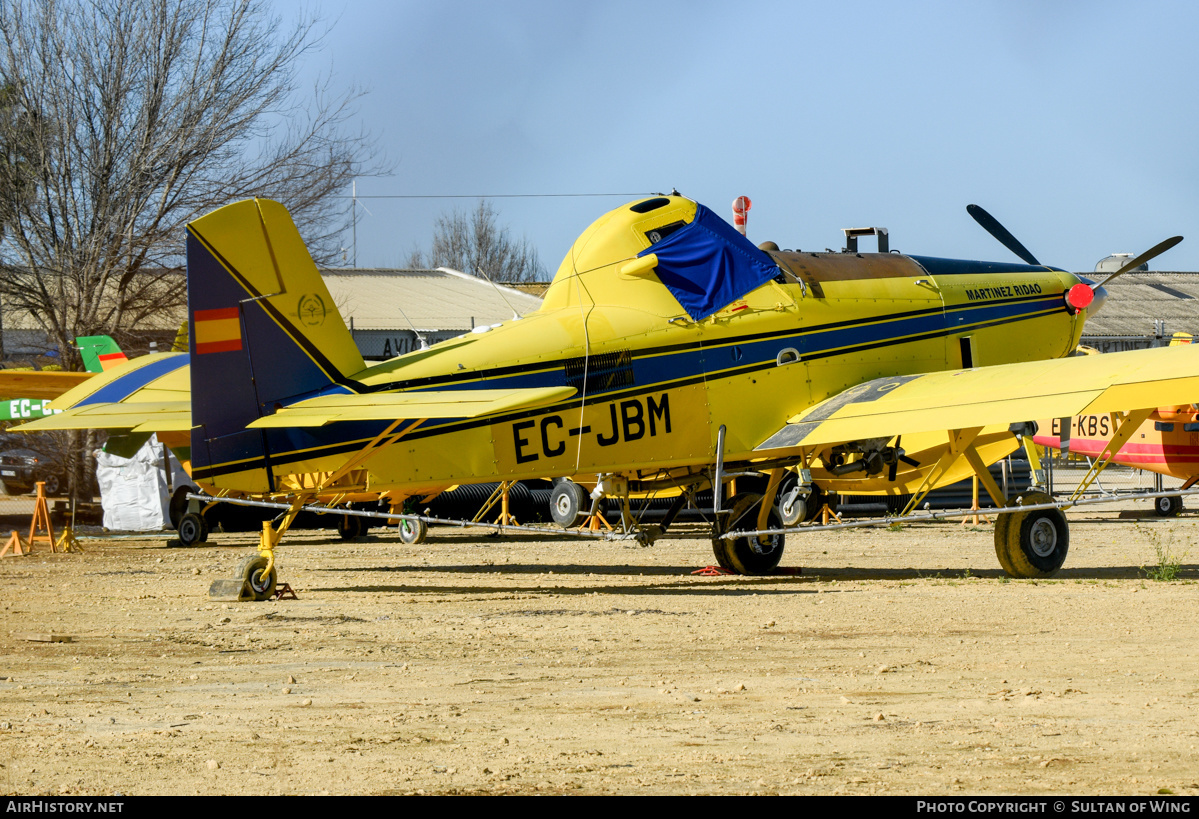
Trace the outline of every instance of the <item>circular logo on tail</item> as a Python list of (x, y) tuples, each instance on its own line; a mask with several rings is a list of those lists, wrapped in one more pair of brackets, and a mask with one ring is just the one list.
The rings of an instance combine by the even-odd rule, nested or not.
[(298, 316), (303, 325), (310, 327), (316, 327), (323, 324), (328, 312), (325, 304), (320, 295), (313, 293), (301, 296), (298, 305)]

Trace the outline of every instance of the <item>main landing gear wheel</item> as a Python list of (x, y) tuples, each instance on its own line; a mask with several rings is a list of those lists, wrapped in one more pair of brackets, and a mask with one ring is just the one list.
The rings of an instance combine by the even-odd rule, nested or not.
[(1154, 510), (1156, 515), (1160, 517), (1175, 517), (1180, 513), (1183, 507), (1182, 497), (1178, 496), (1170, 496), (1168, 497), (1159, 497), (1154, 500)]
[(342, 515), (338, 522), (337, 530), (340, 537), (344, 540), (353, 540), (364, 535), (366, 528), (361, 517), (353, 515)]
[(206, 522), (201, 514), (195, 513), (187, 513), (180, 518), (177, 529), (178, 537), (183, 546), (188, 547), (207, 541), (209, 530)]
[(406, 544), (415, 545), (424, 542), (427, 536), (427, 523), (422, 520), (416, 520), (404, 519), (400, 521), (398, 528), (401, 541)]
[(565, 528), (571, 528), (579, 525), (586, 519), (589, 508), (588, 502), (588, 494), (583, 487), (569, 480), (562, 480), (555, 485), (551, 493), (550, 502), (550, 510), (552, 519), (561, 526)]
[[(730, 511), (722, 513), (714, 530), (713, 551), (719, 565), (729, 571), (744, 575), (766, 575), (774, 571), (780, 563), (784, 548), (785, 538), (783, 534), (766, 535), (753, 538), (744, 536), (733, 539), (723, 539), (718, 536), (733, 531), (757, 529), (757, 519), (763, 497), (755, 493), (743, 493), (734, 496), (729, 502)], [(772, 506), (769, 512), (766, 528), (781, 527), (782, 521), (777, 508)]]
[(268, 574), (264, 572), (268, 562), (267, 558), (259, 554), (248, 556), (242, 559), (236, 571), (235, 576), (241, 579), (250, 598), (256, 601), (263, 601), (268, 599), (274, 594), (277, 581), (277, 572), (273, 566)]
[[(1000, 564), (1009, 576), (1019, 578), (1049, 577), (1056, 573), (1064, 563), (1068, 552), (1069, 534), (1067, 521), (1061, 510), (1057, 508), (1015, 512), (1000, 514), (994, 530), (995, 548)], [(1052, 502), (1051, 496), (1043, 492), (1030, 492), (1021, 498), (1020, 506), (1037, 505)], [(1017, 505), (1012, 501), (1009, 506)]]

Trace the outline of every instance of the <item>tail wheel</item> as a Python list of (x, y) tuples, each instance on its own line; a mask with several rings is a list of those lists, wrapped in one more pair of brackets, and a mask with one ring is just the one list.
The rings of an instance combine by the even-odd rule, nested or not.
[(277, 570), (272, 566), (269, 572), (264, 572), (268, 563), (268, 559), (261, 555), (246, 556), (240, 563), (235, 576), (241, 579), (248, 589), (254, 601), (263, 601), (268, 599), (274, 594), (277, 582)]
[[(722, 567), (742, 575), (763, 575), (772, 573), (781, 561), (785, 543), (785, 534), (776, 534), (754, 537), (745, 536), (732, 539), (713, 538), (714, 554)], [(722, 515), (717, 525), (716, 535), (721, 535), (732, 531), (756, 529), (759, 510), (763, 499), (761, 495), (754, 493), (742, 493), (734, 496), (730, 501), (731, 511)], [(776, 507), (770, 507), (766, 528), (782, 527), (782, 520)]]
[(427, 536), (427, 523), (422, 520), (416, 520), (404, 519), (400, 521), (398, 529), (400, 538), (403, 543), (411, 545), (423, 543)]
[[(1000, 514), (994, 533), (996, 553), (1002, 567), (1009, 576), (1020, 578), (1048, 577), (1056, 573), (1065, 562), (1069, 545), (1069, 533), (1067, 520), (1060, 509), (1043, 509)], [(1021, 506), (1042, 504), (1052, 502), (1052, 497), (1042, 491), (1025, 494), (1020, 500)]]
[(177, 528), (178, 537), (183, 546), (190, 547), (207, 540), (209, 532), (208, 526), (202, 515), (195, 513), (187, 513), (180, 518)]
[(1182, 497), (1178, 496), (1170, 496), (1168, 497), (1159, 497), (1154, 500), (1154, 510), (1156, 515), (1160, 517), (1175, 517), (1180, 513), (1183, 507)]

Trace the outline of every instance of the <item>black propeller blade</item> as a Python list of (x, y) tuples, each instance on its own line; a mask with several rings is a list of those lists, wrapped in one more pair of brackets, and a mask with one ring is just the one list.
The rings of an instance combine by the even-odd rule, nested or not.
[(1041, 266), (1040, 262), (1005, 228), (992, 216), (988, 212), (978, 205), (970, 204), (967, 208), (968, 213), (988, 232), (1002, 244), (1028, 264), (1035, 266)]
[(1174, 236), (1159, 243), (1152, 248), (1129, 261), (1118, 270), (1099, 283), (1092, 285), (1092, 290), (1096, 291), (1117, 277), (1135, 268), (1175, 246), (1183, 240), (1183, 236)]
[(888, 473), (887, 477), (888, 481), (894, 482), (897, 476), (898, 464), (902, 462), (910, 466), (916, 467), (920, 465), (919, 461), (906, 455), (900, 445), (901, 441), (901, 436), (897, 436), (888, 465)]

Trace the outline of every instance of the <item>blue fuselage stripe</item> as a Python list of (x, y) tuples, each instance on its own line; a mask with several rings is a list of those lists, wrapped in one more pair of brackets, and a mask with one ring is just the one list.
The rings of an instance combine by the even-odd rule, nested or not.
[[(945, 337), (981, 326), (1022, 320), (1064, 309), (1060, 293), (1049, 296), (1025, 297), (984, 304), (971, 303), (889, 317), (877, 317), (810, 329), (798, 327), (791, 333), (782, 332), (750, 341), (728, 340), (716, 345), (678, 349), (633, 351), (634, 392), (660, 390), (703, 380), (709, 374), (742, 373), (774, 365), (780, 348), (795, 347), (803, 359), (814, 360), (856, 350), (889, 346), (922, 339)], [(387, 422), (346, 422), (318, 428), (269, 429), (268, 434), (271, 460), (275, 465), (357, 449), (361, 442), (377, 435)], [(439, 385), (430, 389), (447, 390), (562, 386), (564, 370), (559, 366), (539, 371), (496, 374), (465, 383)], [(465, 424), (496, 423), (497, 417), (481, 419), (442, 419), (426, 422), (411, 438), (441, 433)], [(519, 411), (515, 415), (555, 412), (585, 399), (581, 394), (562, 405)], [(207, 475), (239, 470), (238, 466), (218, 463), (203, 472)], [(601, 402), (626, 392), (588, 394), (585, 400)]]

